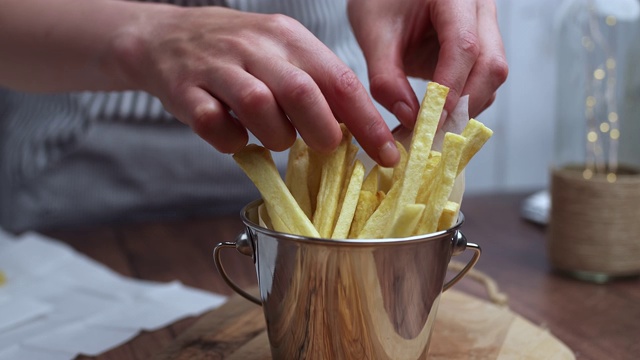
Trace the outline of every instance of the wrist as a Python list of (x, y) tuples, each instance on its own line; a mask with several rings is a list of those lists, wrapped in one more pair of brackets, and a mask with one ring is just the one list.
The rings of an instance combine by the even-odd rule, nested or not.
[(149, 91), (151, 88), (149, 71), (152, 65), (152, 41), (157, 35), (159, 26), (169, 18), (183, 10), (177, 6), (161, 4), (134, 4), (128, 13), (124, 24), (114, 34), (110, 39), (104, 62), (105, 71), (113, 81), (112, 87), (119, 90), (140, 90)]

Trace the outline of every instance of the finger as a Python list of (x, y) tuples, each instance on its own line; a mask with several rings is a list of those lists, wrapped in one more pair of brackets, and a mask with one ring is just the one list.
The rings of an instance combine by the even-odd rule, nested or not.
[(270, 60), (258, 59), (250, 64), (249, 71), (255, 76), (265, 82), (273, 94), (277, 102), (308, 145), (315, 150), (326, 153), (335, 149), (341, 141), (342, 135), (339, 125), (319, 87), (310, 75), (283, 59), (275, 58)]
[(209, 80), (212, 84), (212, 92), (233, 110), (241, 124), (254, 134), (266, 148), (276, 151), (282, 151), (287, 149), (295, 142), (296, 133), (294, 128), (279, 105), (269, 87), (263, 82), (239, 67), (228, 67), (220, 71)]
[(308, 72), (317, 83), (337, 119), (346, 125), (366, 153), (375, 161), (381, 165), (387, 167), (394, 166), (399, 161), (400, 155), (390, 130), (377, 110), (367, 92), (355, 73), (334, 56), (326, 56), (313, 63)]
[(359, 35), (358, 39), (366, 59), (369, 77), (370, 89), (373, 98), (393, 114), (407, 128), (413, 128), (419, 108), (419, 102), (407, 78), (404, 68), (400, 46), (400, 34), (387, 30), (392, 29), (399, 29), (399, 27), (387, 26), (377, 26), (372, 29)]
[(469, 116), (474, 118), (476, 117), (485, 110), (491, 106), (494, 102), (497, 96), (497, 94), (495, 91), (490, 98), (482, 105), (477, 113)]
[(477, 15), (477, 9), (474, 1), (462, 0), (453, 0), (446, 2), (441, 2), (441, 8), (436, 9), (433, 16), (434, 27), (437, 33), (440, 44), (440, 51), (438, 55), (438, 61), (434, 73), (433, 80), (450, 88), (445, 108), (449, 112), (453, 111), (461, 95), (468, 77), (479, 54)]
[(505, 82), (508, 75), (508, 67), (504, 48), (498, 26), (495, 4), (491, 1), (483, 1), (478, 6), (478, 25), (479, 43), (481, 51), (475, 64), (469, 76), (462, 94), (469, 94), (469, 111), (471, 116), (475, 117), (487, 107), (490, 105), (497, 89)]
[(190, 126), (193, 131), (219, 151), (223, 153), (233, 153), (241, 149), (248, 142), (248, 136), (245, 128), (235, 119), (230, 115), (228, 111), (222, 103), (213, 97), (206, 91), (198, 87), (192, 87), (183, 92), (183, 96), (175, 98), (173, 103), (167, 106), (168, 110), (172, 113), (182, 122)]

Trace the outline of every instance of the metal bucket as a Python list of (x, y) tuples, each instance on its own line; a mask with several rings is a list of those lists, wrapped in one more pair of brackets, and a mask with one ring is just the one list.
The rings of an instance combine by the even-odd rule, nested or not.
[[(464, 218), (461, 212), (456, 225), (448, 230), (430, 234), (398, 239), (350, 239), (340, 240), (309, 238), (272, 231), (258, 225), (258, 207), (262, 201), (253, 201), (240, 212), (247, 229), (233, 242), (218, 243), (214, 251), (214, 258), (217, 269), (229, 286), (241, 295), (263, 307), (273, 359), (426, 359), (433, 325), (441, 293), (462, 278), (476, 263), (481, 253), (480, 246), (468, 242), (459, 229)], [(226, 274), (221, 261), (221, 250), (225, 248), (235, 248), (241, 253), (252, 257), (256, 267), (260, 292), (259, 300), (238, 287)], [(461, 253), (466, 249), (474, 250), (473, 256), (464, 269), (448, 282), (444, 282), (448, 264), (452, 256)]]

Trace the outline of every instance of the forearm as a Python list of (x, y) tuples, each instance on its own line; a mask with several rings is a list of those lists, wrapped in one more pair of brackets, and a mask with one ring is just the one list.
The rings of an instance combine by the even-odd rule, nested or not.
[(20, 90), (40, 92), (53, 92), (79, 90), (114, 90), (136, 88), (135, 84), (122, 73), (119, 62), (129, 34), (136, 34), (145, 23), (159, 14), (173, 8), (165, 5), (145, 4), (115, 0), (4, 0), (0, 5), (0, 85)]

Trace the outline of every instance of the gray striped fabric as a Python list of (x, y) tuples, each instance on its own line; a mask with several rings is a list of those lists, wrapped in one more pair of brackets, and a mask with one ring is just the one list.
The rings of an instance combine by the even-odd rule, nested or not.
[[(0, 88), (0, 225), (8, 230), (17, 231), (110, 221), (129, 221), (133, 219), (235, 211), (258, 194), (230, 157), (217, 152), (164, 110), (160, 101), (147, 93), (137, 91), (63, 94), (49, 95), (24, 94)], [(226, 4), (233, 8), (249, 12), (282, 13), (297, 19), (327, 45), (357, 73), (367, 87), (365, 63), (346, 18), (345, 0), (227, 0)], [(226, 1), (174, 0), (174, 4), (185, 6), (203, 6), (222, 3)], [(286, 153), (273, 154), (281, 170), (286, 163)], [(385, 113), (390, 122), (392, 117)]]

